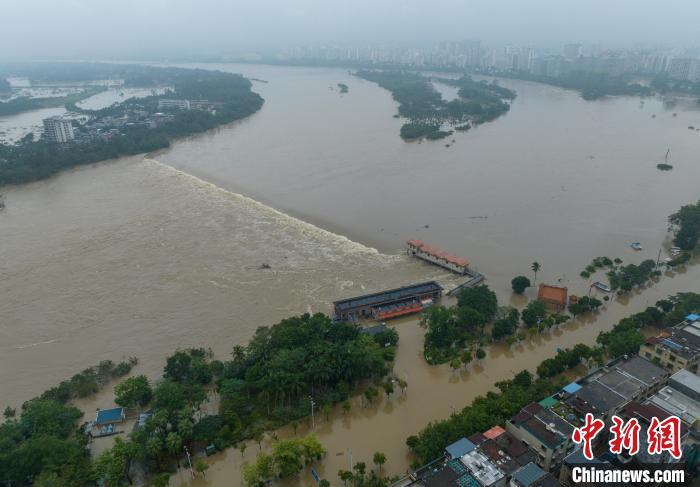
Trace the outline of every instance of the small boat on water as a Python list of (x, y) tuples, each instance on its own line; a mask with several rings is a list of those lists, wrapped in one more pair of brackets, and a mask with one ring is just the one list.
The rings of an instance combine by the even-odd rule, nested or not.
[(643, 248), (640, 242), (634, 242), (630, 244), (630, 247), (635, 250), (638, 251), (642, 250)]
[(594, 287), (601, 291), (606, 293), (610, 293), (612, 291), (610, 287), (602, 282), (597, 281), (592, 284), (592, 287)]

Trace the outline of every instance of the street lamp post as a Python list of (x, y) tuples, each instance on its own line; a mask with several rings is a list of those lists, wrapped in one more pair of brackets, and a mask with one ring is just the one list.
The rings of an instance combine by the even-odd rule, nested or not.
[(191, 460), (191, 456), (189, 451), (186, 445), (184, 446), (184, 450), (185, 450), (188, 462), (190, 471), (193, 478), (195, 477), (194, 472), (192, 466)]

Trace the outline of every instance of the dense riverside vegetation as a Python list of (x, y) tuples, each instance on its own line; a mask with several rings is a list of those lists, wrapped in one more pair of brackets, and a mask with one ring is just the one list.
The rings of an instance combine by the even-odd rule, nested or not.
[(512, 379), (496, 383), (500, 392), (489, 392), (484, 396), (480, 396), (449, 419), (430, 423), (416, 435), (409, 436), (406, 442), (416, 458), (415, 466), (423, 465), (439, 457), (446, 446), (462, 437), (486, 430), (497, 424), (502, 424), (530, 402), (538, 401), (560, 389), (563, 384), (560, 380), (553, 380), (561, 373), (578, 365), (584, 360), (593, 360), (593, 365), (628, 354), (636, 354), (643, 340), (640, 329), (645, 326), (668, 326), (678, 324), (688, 313), (700, 311), (700, 293), (680, 293), (657, 302), (655, 306), (623, 319), (608, 332), (602, 332), (598, 335), (596, 347), (579, 344), (570, 349), (559, 351), (555, 357), (543, 361), (537, 368), (537, 379), (528, 371), (521, 371)]
[(278, 441), (274, 446), (271, 454), (261, 453), (257, 456), (256, 461), (245, 465), (242, 474), (244, 485), (250, 487), (257, 487), (276, 477), (285, 478), (298, 474), (306, 463), (320, 460), (326, 452), (324, 448), (313, 435), (298, 439), (294, 438)]
[(661, 94), (672, 93), (684, 93), (692, 95), (700, 95), (700, 82), (694, 82), (683, 80), (674, 80), (664, 76), (659, 76), (651, 80), (650, 87), (656, 92)]
[(83, 413), (68, 403), (71, 399), (86, 397), (95, 393), (109, 381), (129, 373), (136, 360), (115, 364), (110, 361), (104, 361), (94, 367), (89, 368), (45, 392), (39, 397), (26, 402), (19, 413), (8, 406), (4, 412), (5, 421), (0, 426), (0, 484), (9, 486), (38, 485), (65, 486), (74, 485), (93, 485), (95, 478), (94, 471), (87, 447), (88, 438), (77, 425)]
[(466, 76), (456, 80), (450, 79), (438, 79), (439, 82), (446, 83), (459, 88), (459, 99), (445, 101), (432, 85), (430, 79), (416, 73), (397, 70), (361, 70), (355, 73), (358, 77), (374, 82), (391, 92), (393, 97), (399, 104), (399, 115), (408, 120), (401, 128), (400, 134), (403, 139), (414, 139), (424, 137), (431, 139), (437, 139), (449, 136), (453, 131), (440, 129), (444, 124), (459, 125), (463, 131), (466, 125), (473, 126), (494, 119), (508, 111), (510, 105), (502, 100), (515, 98), (515, 93), (493, 83), (477, 82)]
[(105, 90), (103, 87), (90, 87), (77, 93), (63, 96), (38, 98), (22, 97), (14, 98), (6, 102), (0, 102), (0, 116), (5, 116), (12, 115), (28, 111), (49, 108), (60, 107), (69, 104), (73, 104), (90, 97)]
[[(468, 365), (473, 359), (480, 360), (486, 356), (482, 347), (489, 342), (504, 340), (510, 346), (524, 339), (527, 331), (531, 337), (544, 330), (560, 325), (570, 319), (569, 315), (557, 314), (547, 315), (545, 304), (537, 299), (532, 301), (520, 312), (512, 307), (498, 307), (496, 295), (485, 284), (472, 288), (463, 289), (458, 296), (458, 301), (455, 306), (447, 307), (438, 305), (430, 307), (425, 313), (423, 321), (427, 329), (424, 342), (424, 355), (427, 362), (433, 364), (449, 362), (454, 369)], [(601, 303), (596, 300), (591, 303), (587, 301), (580, 307), (574, 309), (578, 314), (595, 310)], [(485, 325), (492, 324), (490, 337), (485, 332)]]
[(689, 251), (693, 250), (697, 247), (700, 237), (700, 200), (695, 204), (684, 205), (680, 210), (669, 217), (669, 221), (675, 227), (674, 244), (684, 250)]
[[(263, 99), (251, 90), (251, 82), (239, 75), (212, 71), (169, 68), (128, 67), (122, 67), (126, 83), (140, 86), (168, 84), (175, 90), (165, 95), (133, 100), (95, 112), (88, 112), (95, 116), (118, 115), (136, 106), (150, 113), (156, 113), (159, 98), (202, 99), (218, 104), (216, 111), (196, 110), (177, 110), (172, 112), (172, 119), (153, 128), (143, 125), (125, 127), (119, 133), (108, 138), (97, 138), (86, 141), (64, 144), (53, 144), (44, 140), (35, 141), (30, 137), (16, 145), (0, 145), (0, 185), (23, 183), (48, 177), (63, 169), (126, 155), (132, 155), (164, 148), (175, 138), (204, 131), (226, 123), (241, 119), (257, 111), (262, 105)], [(113, 74), (120, 72), (113, 67), (106, 71)], [(79, 65), (79, 73), (84, 73), (86, 69)], [(34, 73), (34, 67), (28, 71)]]
[(464, 347), (479, 343), (483, 336), (484, 326), (494, 318), (498, 310), (496, 294), (485, 285), (463, 289), (458, 296), (457, 306), (447, 307), (438, 304), (427, 309), (424, 318), (427, 329), (424, 342), (424, 355), (427, 362), (431, 364), (443, 363), (459, 357)]
[(546, 379), (535, 379), (529, 371), (522, 371), (514, 376), (513, 380), (507, 380), (495, 383), (500, 392), (490, 392), (485, 396), (479, 396), (469, 405), (446, 420), (429, 423), (418, 435), (408, 437), (406, 442), (416, 458), (415, 466), (420, 466), (439, 457), (446, 446), (462, 437), (486, 430), (497, 424), (503, 424), (505, 420), (516, 414), (522, 407), (532, 402), (537, 401), (551, 394), (560, 388), (564, 383), (555, 383)]
[[(200, 349), (179, 350), (167, 358), (162, 378), (152, 384), (143, 376), (130, 377), (115, 387), (116, 403), (128, 408), (131, 416), (147, 407), (153, 414), (149, 420), (125, 439), (119, 437), (112, 448), (91, 459), (87, 449), (88, 438), (78, 424), (81, 412), (66, 401), (96, 392), (94, 383), (102, 384), (105, 378), (129, 372), (130, 362), (116, 365), (106, 362), (87, 370), (25, 405), (19, 420), (13, 419), (14, 413), (7, 410), (8, 419), (0, 427), (0, 484), (23, 485), (30, 483), (44, 485), (118, 485), (130, 481), (129, 472), (135, 462), (148, 474), (172, 473), (185, 456), (185, 446), (193, 453), (208, 445), (221, 449), (252, 439), (260, 443), (265, 432), (310, 415), (312, 396), (317, 411), (330, 411), (335, 404), (346, 400), (368, 381), (380, 381), (388, 372), (397, 338), (393, 330), (370, 338), (350, 323), (333, 323), (327, 315), (305, 315), (284, 320), (273, 326), (259, 328), (246, 347), (234, 346), (231, 361), (214, 360), (210, 352)], [(265, 480), (267, 472), (283, 477), (296, 474), (303, 463), (319, 458), (325, 450), (311, 437), (306, 439), (275, 443), (270, 464), (264, 459), (249, 476)], [(219, 398), (219, 412), (213, 415), (203, 414), (202, 407), (214, 390)]]
[(626, 77), (617, 77), (601, 74), (573, 73), (567, 76), (555, 77), (532, 74), (524, 72), (516, 73), (503, 73), (498, 76), (538, 82), (573, 90), (580, 92), (582, 98), (589, 101), (598, 99), (608, 96), (648, 96), (653, 94), (653, 90), (646, 86), (636, 83), (631, 83)]

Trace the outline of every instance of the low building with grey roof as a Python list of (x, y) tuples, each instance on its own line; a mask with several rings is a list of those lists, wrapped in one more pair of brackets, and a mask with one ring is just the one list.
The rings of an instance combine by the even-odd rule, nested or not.
[(643, 399), (656, 392), (668, 381), (669, 372), (663, 368), (639, 356), (636, 356), (615, 361), (593, 373), (583, 380), (578, 382), (583, 385), (579, 390), (569, 396), (565, 401), (581, 414), (591, 413), (609, 422), (612, 415), (616, 414), (630, 401)]

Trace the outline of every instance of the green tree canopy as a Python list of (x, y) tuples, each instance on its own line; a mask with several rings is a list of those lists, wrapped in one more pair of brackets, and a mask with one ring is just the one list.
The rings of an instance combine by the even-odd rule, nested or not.
[(517, 294), (522, 294), (527, 288), (531, 286), (530, 280), (525, 276), (517, 276), (512, 279), (511, 283), (513, 291)]
[(143, 374), (137, 376), (128, 378), (115, 386), (115, 403), (123, 407), (132, 408), (139, 406), (145, 406), (151, 401), (153, 393), (148, 380)]

